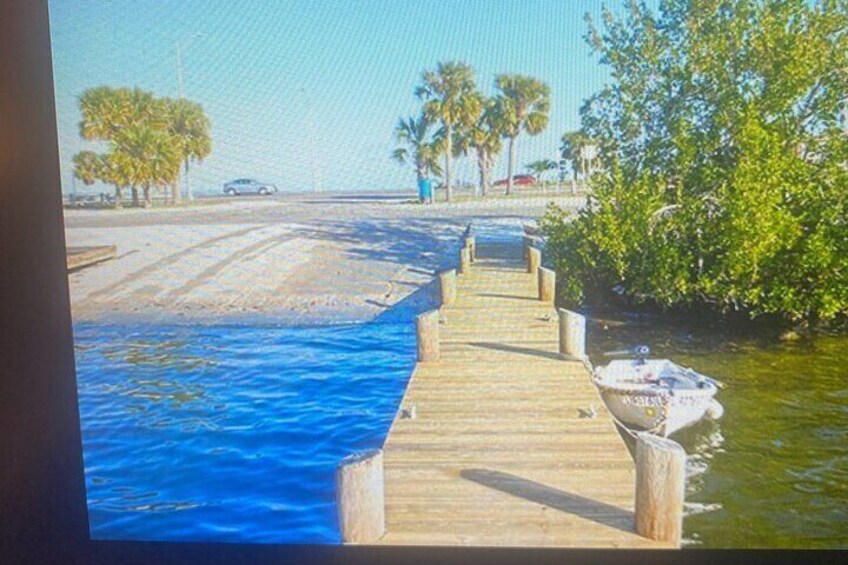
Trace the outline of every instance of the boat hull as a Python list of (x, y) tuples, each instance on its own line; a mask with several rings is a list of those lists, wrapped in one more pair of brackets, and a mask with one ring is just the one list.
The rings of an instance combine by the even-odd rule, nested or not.
[(612, 390), (601, 390), (601, 396), (608, 409), (619, 422), (630, 429), (640, 431), (648, 431), (666, 437), (686, 427), (693, 425), (703, 418), (711, 399), (694, 399), (690, 397), (681, 395), (669, 397), (665, 399), (659, 396), (653, 396), (645, 395), (633, 396)]
[(701, 420), (706, 415), (715, 415), (720, 418), (720, 404), (713, 398), (718, 389), (715, 381), (667, 360), (620, 360), (595, 370), (594, 381), (607, 408), (620, 425), (635, 431), (646, 431), (666, 437)]

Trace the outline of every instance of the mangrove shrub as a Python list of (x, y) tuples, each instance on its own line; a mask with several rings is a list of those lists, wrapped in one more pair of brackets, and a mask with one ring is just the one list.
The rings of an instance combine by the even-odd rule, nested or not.
[(590, 21), (587, 39), (609, 70), (613, 82), (585, 102), (581, 110), (582, 130), (600, 146), (601, 168), (591, 179), (593, 194), (575, 219), (557, 207), (550, 207), (542, 222), (559, 276), (561, 298), (572, 304), (602, 297), (613, 291), (633, 301), (648, 301), (664, 306), (708, 304), (721, 311), (740, 310), (752, 315), (776, 314), (791, 320), (828, 320), (848, 312), (848, 11), (847, 0), (663, 0), (655, 12), (631, 0), (622, 19), (605, 10), (601, 30)]

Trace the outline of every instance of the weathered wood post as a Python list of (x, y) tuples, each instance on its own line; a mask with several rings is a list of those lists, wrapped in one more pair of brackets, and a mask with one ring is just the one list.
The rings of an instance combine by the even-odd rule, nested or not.
[(454, 303), (456, 299), (456, 272), (455, 268), (450, 270), (444, 271), (439, 274), (440, 283), (441, 305), (449, 305)]
[(472, 263), (476, 261), (476, 240), (474, 236), (469, 235), (465, 239), (464, 244), (470, 251), (470, 260)]
[(686, 454), (683, 448), (675, 441), (648, 433), (642, 433), (637, 437), (636, 458), (635, 529), (638, 534), (654, 540), (671, 542), (679, 547), (682, 534), (683, 508), (685, 493), (685, 478)]
[(422, 314), (417, 317), (417, 338), (418, 362), (424, 362), (437, 361), (440, 355), (439, 340), (439, 310), (431, 310)]
[(555, 294), (556, 275), (554, 271), (543, 267), (538, 267), (538, 296), (539, 300), (544, 302), (553, 303)]
[(564, 309), (559, 309), (559, 350), (561, 354), (580, 359), (585, 356), (585, 317), (577, 313)]
[(527, 265), (527, 272), (530, 273), (536, 274), (538, 269), (541, 265), (541, 251), (536, 248), (532, 246), (528, 248)]
[(343, 543), (371, 543), (382, 537), (386, 532), (383, 455), (382, 449), (374, 449), (348, 456), (341, 461), (336, 471), (337, 503), (340, 529)]
[(524, 235), (523, 238), (524, 245), (523, 246), (524, 258), (527, 259), (528, 255), (530, 249), (535, 247), (538, 249), (540, 244), (542, 240), (537, 236), (529, 235)]
[(466, 246), (460, 250), (460, 261), (459, 274), (466, 274), (470, 273), (471, 265), (471, 250)]

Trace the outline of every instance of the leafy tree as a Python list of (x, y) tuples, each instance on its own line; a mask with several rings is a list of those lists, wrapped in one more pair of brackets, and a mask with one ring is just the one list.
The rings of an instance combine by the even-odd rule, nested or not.
[(525, 168), (537, 178), (540, 178), (546, 172), (557, 169), (557, 163), (552, 160), (546, 159), (531, 161)]
[(438, 63), (435, 71), (425, 71), (422, 75), (422, 83), (416, 90), (416, 96), (425, 101), (424, 112), (429, 120), (442, 122), (443, 131), (440, 136), (443, 141), (442, 148), (444, 152), (445, 168), (445, 183), (447, 200), (452, 201), (452, 189), (451, 162), (453, 155), (453, 139), (458, 130), (472, 126), (480, 113), (483, 98), (475, 91), (474, 70), (465, 63), (452, 61)]
[(496, 107), (495, 112), (498, 129), (509, 141), (508, 176), (506, 194), (512, 194), (514, 167), (516, 157), (516, 141), (519, 134), (523, 131), (530, 135), (537, 135), (547, 127), (550, 108), (550, 89), (546, 84), (535, 78), (523, 75), (509, 75), (503, 74), (496, 77), (495, 85), (500, 94), (496, 97)]
[[(395, 160), (402, 164), (410, 163), (414, 165), (418, 182), (429, 176), (431, 172), (436, 175), (440, 175), (439, 157), (443, 151), (440, 140), (434, 140), (430, 131), (432, 124), (423, 112), (416, 118), (409, 116), (406, 120), (400, 119), (395, 129), (396, 140), (401, 146), (395, 149), (392, 155)], [(435, 196), (431, 191), (431, 204)]]
[(602, 172), (593, 176), (593, 196), (573, 223), (562, 209), (551, 208), (543, 221), (567, 302), (591, 299), (593, 293), (616, 286), (633, 301), (649, 300), (664, 306), (708, 304), (722, 311), (739, 310), (754, 316), (772, 314), (794, 321), (826, 320), (848, 313), (848, 138), (844, 116), (848, 106), (848, 7), (846, 0), (664, 0), (656, 13), (641, 2), (630, 1), (621, 20), (605, 9), (602, 30), (590, 22), (589, 41), (614, 81), (589, 99), (581, 110), (582, 130), (601, 145)]
[(479, 187), (482, 197), (487, 195), (491, 182), (491, 170), (494, 165), (495, 158), (502, 148), (501, 135), (494, 116), (495, 106), (495, 100), (481, 97), (481, 104), (479, 116), (473, 124), (459, 133), (453, 145), (454, 156), (465, 155), (474, 150), (479, 173)]
[[(190, 163), (195, 161), (200, 162), (211, 153), (210, 120), (205, 114), (201, 105), (196, 102), (181, 98), (176, 100), (170, 99), (165, 100), (169, 116), (169, 122), (168, 129), (170, 134), (176, 141), (184, 166), (186, 190), (186, 196), (190, 201), (192, 197), (189, 176)], [(175, 201), (179, 200), (180, 191), (175, 183), (173, 195)]]

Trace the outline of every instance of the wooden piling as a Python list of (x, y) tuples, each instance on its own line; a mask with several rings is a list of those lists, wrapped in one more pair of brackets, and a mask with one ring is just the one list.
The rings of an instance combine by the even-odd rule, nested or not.
[(337, 501), (340, 528), (343, 542), (352, 544), (373, 542), (381, 538), (386, 533), (383, 452), (378, 448), (349, 456), (342, 460), (336, 471)]
[(431, 310), (422, 314), (417, 317), (417, 339), (418, 361), (423, 362), (437, 361), (440, 357), (439, 336), (439, 310)]
[(460, 250), (460, 259), (459, 274), (464, 275), (470, 273), (471, 263), (471, 253), (470, 249), (466, 246)]
[(450, 305), (454, 303), (456, 299), (456, 269), (452, 269), (439, 273), (440, 285), (441, 305)]
[(559, 348), (560, 354), (579, 359), (585, 357), (585, 317), (574, 312), (564, 309), (559, 309)]
[(556, 275), (554, 271), (543, 267), (538, 267), (538, 297), (541, 302), (554, 303), (555, 293)]
[(465, 238), (464, 242), (464, 246), (470, 250), (470, 262), (472, 263), (476, 261), (476, 240), (474, 236), (469, 235)]
[(541, 265), (541, 251), (536, 248), (532, 246), (528, 248), (527, 263), (527, 273), (537, 274), (537, 270)]
[(635, 463), (636, 468), (635, 521), (636, 532), (652, 540), (670, 542), (679, 546), (682, 534), (683, 508), (685, 493), (685, 477), (686, 455), (684, 449), (675, 441), (646, 433), (640, 433), (637, 439)]

